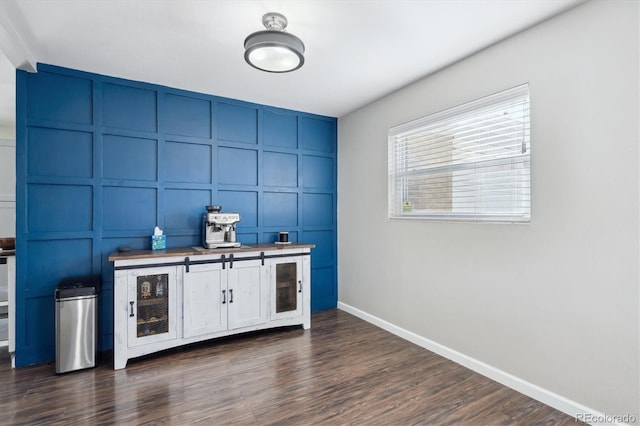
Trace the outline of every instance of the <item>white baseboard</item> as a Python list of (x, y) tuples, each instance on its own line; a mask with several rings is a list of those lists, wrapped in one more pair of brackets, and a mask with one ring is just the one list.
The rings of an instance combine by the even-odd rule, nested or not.
[(532, 398), (565, 413), (570, 416), (594, 425), (626, 425), (626, 423), (616, 422), (614, 417), (606, 415), (548, 390), (540, 387), (469, 356), (397, 326), (384, 320), (345, 303), (338, 301), (338, 308), (413, 343), (461, 365)]

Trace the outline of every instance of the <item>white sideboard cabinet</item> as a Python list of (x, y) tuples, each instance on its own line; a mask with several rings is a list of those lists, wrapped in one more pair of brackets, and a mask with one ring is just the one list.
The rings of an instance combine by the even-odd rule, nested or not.
[(270, 243), (226, 249), (179, 248), (157, 251), (146, 250), (112, 253), (109, 258), (114, 264), (114, 369), (123, 369), (129, 359), (174, 347), (209, 339), (250, 331), (284, 326), (301, 325), (306, 329), (310, 328), (310, 251), (314, 244), (293, 244), (285, 247)]

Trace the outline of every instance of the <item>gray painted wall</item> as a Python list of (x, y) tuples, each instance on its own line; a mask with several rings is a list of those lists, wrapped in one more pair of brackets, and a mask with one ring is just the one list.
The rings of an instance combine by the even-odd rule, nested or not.
[[(635, 1), (591, 1), (532, 28), (339, 119), (339, 179), (338, 200), (340, 301), (590, 408), (611, 415), (640, 414), (639, 297), (639, 51), (639, 3)], [(532, 185), (532, 221), (527, 225), (393, 221), (387, 219), (387, 128), (529, 81), (531, 94)]]

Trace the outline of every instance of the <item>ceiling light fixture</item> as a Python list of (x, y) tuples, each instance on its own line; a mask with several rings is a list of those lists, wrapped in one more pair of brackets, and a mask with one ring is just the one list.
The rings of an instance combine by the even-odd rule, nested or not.
[(262, 22), (266, 30), (256, 32), (251, 34), (246, 38), (244, 43), (245, 51), (244, 57), (248, 64), (262, 71), (277, 73), (281, 73), (293, 71), (301, 67), (304, 63), (304, 55), (305, 47), (303, 42), (299, 38), (294, 35), (284, 31), (288, 23), (286, 17), (279, 13), (269, 12), (262, 17)]

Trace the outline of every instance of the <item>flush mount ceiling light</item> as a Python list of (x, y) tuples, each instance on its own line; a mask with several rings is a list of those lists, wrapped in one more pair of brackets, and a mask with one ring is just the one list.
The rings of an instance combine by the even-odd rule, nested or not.
[(271, 12), (263, 15), (262, 22), (266, 30), (256, 32), (251, 34), (246, 38), (244, 43), (245, 51), (244, 57), (248, 64), (260, 70), (268, 72), (279, 73), (289, 72), (300, 68), (304, 63), (304, 53), (305, 47), (303, 42), (299, 38), (294, 35), (284, 31), (288, 23), (286, 17), (279, 13), (275, 13)]

